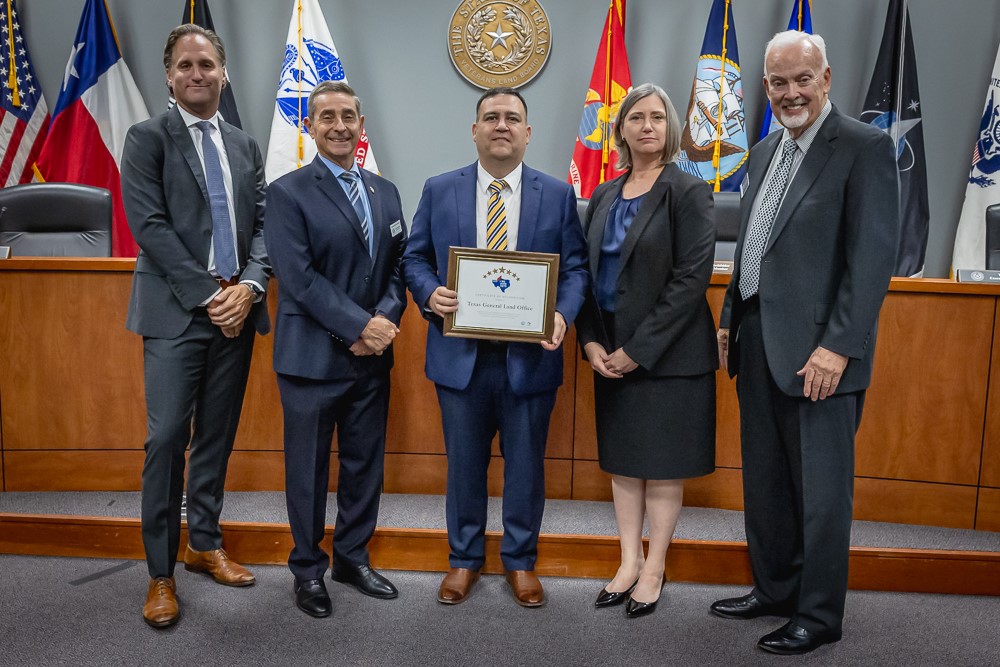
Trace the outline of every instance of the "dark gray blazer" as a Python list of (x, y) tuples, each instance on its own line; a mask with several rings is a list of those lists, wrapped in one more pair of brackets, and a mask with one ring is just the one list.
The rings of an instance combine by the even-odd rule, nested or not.
[[(188, 130), (176, 108), (130, 127), (126, 137), (121, 166), (122, 193), (129, 226), (140, 249), (136, 264), (126, 325), (129, 330), (144, 336), (170, 339), (179, 336), (191, 322), (194, 310), (220, 288), (207, 270), (212, 229), (211, 215), (203, 170)], [(256, 142), (239, 129), (220, 120), (220, 127), (231, 170), (236, 224), (237, 258), (242, 272), (238, 279), (255, 281), (266, 289), (270, 272), (263, 238), (263, 222), (265, 187), (263, 160)], [(264, 300), (254, 305), (248, 318), (258, 332), (265, 335), (271, 329), (266, 304)]]
[[(711, 277), (715, 243), (715, 229), (712, 190), (706, 182), (683, 172), (672, 163), (667, 164), (643, 201), (623, 241), (615, 305), (615, 340), (636, 363), (655, 376), (688, 376), (711, 372), (718, 368), (714, 322), (705, 294)], [(591, 271), (596, 275), (608, 215), (624, 184), (627, 174), (599, 186), (592, 195), (584, 220)], [(581, 347), (589, 342), (598, 342), (610, 352), (608, 333), (604, 331), (595, 298), (592, 293), (586, 307), (576, 321), (578, 337)]]
[[(899, 238), (899, 187), (885, 187), (886, 183), (897, 184), (898, 176), (892, 139), (883, 131), (842, 115), (834, 106), (788, 187), (762, 257), (759, 295), (763, 335), (768, 366), (776, 384), (789, 396), (802, 396), (803, 379), (795, 375), (818, 345), (850, 358), (837, 390), (838, 394), (866, 389), (871, 380), (878, 314), (892, 274)], [(736, 375), (739, 357), (739, 327), (742, 310), (738, 287), (743, 247), (752, 205), (783, 134), (775, 131), (750, 151), (748, 185), (743, 194), (741, 223), (732, 277), (727, 290), (719, 326), (730, 329), (729, 374)]]

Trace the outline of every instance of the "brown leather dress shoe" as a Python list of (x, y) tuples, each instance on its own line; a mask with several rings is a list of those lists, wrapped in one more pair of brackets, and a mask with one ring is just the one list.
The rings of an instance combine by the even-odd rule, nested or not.
[(150, 579), (146, 600), (143, 609), (143, 616), (146, 623), (154, 628), (163, 628), (175, 624), (179, 618), (179, 606), (176, 594), (176, 586), (173, 577), (159, 577)]
[(439, 588), (437, 599), (440, 603), (454, 605), (465, 601), (468, 597), (473, 586), (479, 577), (479, 571), (466, 568), (451, 568), (443, 579)]
[(241, 587), (253, 585), (256, 581), (254, 575), (241, 565), (230, 559), (224, 550), (220, 548), (210, 551), (201, 552), (193, 550), (188, 544), (184, 559), (186, 570), (208, 574), (217, 582), (229, 586)]
[(544, 591), (540, 581), (533, 571), (527, 570), (514, 570), (506, 573), (506, 580), (512, 590), (515, 602), (522, 607), (539, 607), (544, 605), (546, 601)]

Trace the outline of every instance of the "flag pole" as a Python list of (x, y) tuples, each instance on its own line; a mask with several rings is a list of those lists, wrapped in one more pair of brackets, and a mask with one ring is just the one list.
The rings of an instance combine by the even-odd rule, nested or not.
[[(298, 88), (297, 93), (298, 126), (297, 139), (297, 168), (301, 168), (304, 155), (304, 142), (301, 131), (303, 125), (302, 106), (301, 102), (302, 94), (302, 70), (299, 68), (297, 79)], [(302, 13), (302, 1), (297, 1), (298, 41), (297, 62), (300, 66), (304, 64), (302, 60), (302, 21), (301, 17)]]
[[(724, 107), (722, 93), (722, 87), (720, 84), (719, 110), (716, 121), (716, 134), (713, 152), (713, 166), (716, 171), (716, 175), (714, 185), (714, 192), (719, 192), (721, 188), (721, 171), (720, 167), (722, 132), (722, 127), (724, 115)], [(729, 19), (730, 0), (726, 0), (724, 16), (721, 55), (721, 66), (720, 79), (724, 82), (726, 70), (727, 46), (727, 36), (729, 24), (728, 17)]]
[[(608, 29), (606, 35), (606, 55), (603, 103), (608, 115), (608, 121), (605, 128), (610, 128), (611, 122), (611, 43), (613, 28), (613, 14), (617, 0), (610, 0), (607, 22)], [(598, 183), (605, 183), (605, 173), (610, 158), (609, 137), (609, 132), (605, 129), (602, 134), (602, 160)]]
[(190, 14), (189, 23), (194, 23), (195, 21), (195, 0), (191, 0), (190, 3)]
[(17, 107), (21, 107), (19, 88), (17, 84), (17, 69), (15, 57), (14, 32), (12, 17), (12, 0), (6, 0), (7, 20), (7, 25), (11, 28), (8, 30), (9, 64), (9, 74), (7, 84), (8, 89), (12, 91), (12, 104)]
[(903, 101), (902, 98), (902, 92), (904, 76), (906, 32), (908, 21), (908, 0), (903, 0), (903, 5), (900, 20), (899, 36), (898, 77), (895, 98), (893, 108), (895, 119), (891, 126), (894, 145), (898, 151), (899, 129)]

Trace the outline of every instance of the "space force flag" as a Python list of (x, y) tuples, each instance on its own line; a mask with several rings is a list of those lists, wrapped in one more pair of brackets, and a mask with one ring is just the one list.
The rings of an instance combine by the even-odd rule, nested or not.
[(0, 25), (2, 32), (0, 51), (0, 84), (3, 88), (0, 97), (0, 187), (30, 182), (33, 176), (32, 168), (46, 137), (50, 120), (46, 103), (40, 86), (37, 81), (20, 25), (20, 21), (14, 0), (9, 0), (0, 11)]
[(676, 164), (684, 171), (698, 177), (713, 185), (715, 191), (738, 191), (744, 173), (748, 150), (748, 139), (744, 113), (742, 83), (735, 26), (732, 15), (731, 0), (714, 0), (711, 10), (693, 85), (685, 123), (681, 135), (681, 152)]
[(907, 8), (903, 0), (890, 0), (885, 27), (871, 82), (860, 119), (882, 130), (891, 136), (895, 143), (900, 192), (900, 240), (895, 263), (894, 276), (918, 276), (923, 270), (928, 231), (929, 214), (926, 169), (919, 93), (914, 50)]
[[(309, 94), (318, 83), (327, 80), (347, 82), (347, 77), (323, 14), (317, 0), (294, 0), (293, 8), (277, 90), (265, 167), (266, 180), (270, 182), (312, 161), (316, 154), (315, 144), (302, 121), (307, 117), (307, 102)], [(378, 167), (369, 145), (367, 134), (363, 129), (354, 155), (358, 166), (378, 174)]]
[(601, 36), (589, 88), (587, 92), (582, 116), (571, 162), (568, 180), (574, 187), (577, 197), (589, 198), (598, 185), (623, 173), (614, 167), (618, 157), (613, 145), (612, 126), (621, 101), (632, 88), (629, 64), (624, 39), (625, 0), (612, 0)]
[[(181, 23), (191, 23), (216, 32), (210, 9), (207, 0), (185, 0), (182, 14)], [(224, 72), (226, 84), (222, 90), (218, 112), (222, 119), (228, 123), (242, 129), (242, 125), (236, 105), (232, 83), (229, 79), (228, 66)], [(169, 107), (175, 105), (175, 101), (171, 96)]]
[(952, 264), (953, 269), (984, 269), (986, 249), (985, 211), (989, 205), (1000, 203), (1000, 50), (998, 50), (987, 92), (978, 135), (974, 148), (964, 203), (959, 220), (954, 246)]
[[(791, 15), (788, 23), (787, 30), (795, 30), (812, 34), (811, 7), (811, 0), (794, 0)], [(768, 100), (764, 114), (759, 139), (763, 139), (772, 132), (784, 128), (773, 114)]]
[(127, 131), (131, 125), (149, 118), (146, 107), (123, 58), (114, 28), (104, 0), (86, 0), (81, 18), (66, 67), (48, 136), (35, 165), (35, 177), (42, 181), (79, 183), (108, 189), (112, 195), (113, 209), (112, 252), (114, 256), (134, 257), (139, 250), (128, 228), (121, 196), (119, 165)]

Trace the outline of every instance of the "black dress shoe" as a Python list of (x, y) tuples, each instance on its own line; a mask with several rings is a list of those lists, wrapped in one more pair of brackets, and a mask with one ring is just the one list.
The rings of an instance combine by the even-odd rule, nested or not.
[(724, 599), (715, 602), (710, 606), (711, 613), (724, 618), (741, 619), (751, 619), (766, 615), (785, 616), (789, 615), (783, 606), (763, 603), (752, 593), (741, 597)]
[(628, 596), (625, 609), (626, 617), (631, 618), (635, 618), (650, 614), (654, 611), (658, 603), (658, 600), (648, 603), (636, 601), (630, 596)]
[(330, 576), (335, 581), (352, 585), (360, 592), (371, 597), (382, 599), (392, 599), (398, 597), (398, 590), (391, 582), (368, 565), (355, 565), (335, 559)]
[(332, 612), (332, 604), (323, 581), (318, 579), (306, 580), (295, 580), (296, 606), (309, 615), (319, 618), (328, 617)]
[(634, 589), (638, 582), (638, 578), (629, 588), (624, 591), (618, 592), (609, 592), (606, 588), (602, 588), (594, 604), (595, 608), (602, 608), (614, 606), (621, 604), (629, 595)]
[(827, 633), (823, 634), (811, 632), (790, 621), (781, 628), (762, 637), (757, 644), (758, 648), (772, 653), (784, 655), (799, 655), (808, 653), (825, 644), (840, 641), (841, 633)]

